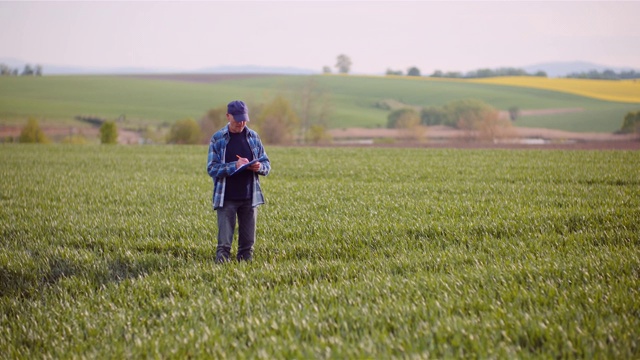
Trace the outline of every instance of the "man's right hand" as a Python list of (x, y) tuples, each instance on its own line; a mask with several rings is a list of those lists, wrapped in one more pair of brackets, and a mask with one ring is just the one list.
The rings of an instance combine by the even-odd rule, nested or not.
[(238, 159), (238, 161), (236, 163), (236, 169), (237, 169), (246, 164), (250, 162), (249, 161), (247, 158), (240, 157), (239, 155), (236, 155)]

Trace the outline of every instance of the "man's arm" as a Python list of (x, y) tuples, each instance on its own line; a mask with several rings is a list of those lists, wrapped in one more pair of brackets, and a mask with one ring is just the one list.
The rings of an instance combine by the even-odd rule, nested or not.
[(231, 175), (235, 171), (236, 167), (236, 162), (224, 163), (222, 159), (222, 154), (216, 150), (216, 145), (213, 138), (210, 143), (208, 155), (207, 170), (208, 174), (213, 178), (218, 178), (225, 177)]
[(269, 173), (271, 168), (270, 163), (270, 161), (265, 151), (262, 143), (260, 137), (259, 137), (256, 132), (256, 144), (257, 148), (258, 158), (263, 158), (267, 160), (260, 161), (259, 167), (258, 169), (254, 171), (260, 175), (267, 176)]

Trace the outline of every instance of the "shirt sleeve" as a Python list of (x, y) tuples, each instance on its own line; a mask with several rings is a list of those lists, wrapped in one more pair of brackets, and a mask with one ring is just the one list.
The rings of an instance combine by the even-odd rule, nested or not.
[(224, 177), (229, 176), (235, 171), (236, 167), (236, 162), (224, 163), (223, 155), (221, 151), (216, 146), (219, 141), (215, 141), (213, 137), (210, 143), (208, 155), (207, 170), (209, 175), (213, 178), (220, 178)]
[(271, 170), (270, 161), (266, 152), (264, 149), (263, 145), (259, 136), (256, 132), (255, 134), (255, 145), (257, 149), (258, 158), (262, 158), (267, 159), (260, 162), (261, 164), (260, 170), (256, 173), (263, 176), (267, 176)]

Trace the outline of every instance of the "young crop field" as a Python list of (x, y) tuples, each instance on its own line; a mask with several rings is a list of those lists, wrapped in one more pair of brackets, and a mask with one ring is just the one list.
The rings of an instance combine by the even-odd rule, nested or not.
[(120, 146), (4, 145), (0, 147), (0, 247), (0, 350), (6, 358), (360, 358), (593, 358), (632, 359), (640, 355), (640, 151), (471, 150), (371, 148), (267, 148), (273, 172), (261, 180), (267, 201), (258, 214), (258, 236), (253, 262), (215, 265), (216, 221), (210, 203), (212, 183), (206, 172), (206, 146)]
[[(455, 100), (478, 99), (502, 111), (515, 107), (521, 110), (545, 110), (543, 115), (521, 116), (513, 125), (524, 127), (539, 127), (580, 132), (613, 132), (619, 129), (626, 113), (639, 110), (638, 84), (631, 82), (583, 82), (605, 86), (598, 94), (609, 94), (615, 98), (592, 98), (587, 94), (568, 91), (558, 84), (569, 84), (571, 79), (516, 79), (525, 83), (508, 83), (479, 82), (467, 80), (388, 76), (263, 76), (214, 79), (206, 76), (158, 75), (140, 78), (129, 76), (46, 76), (37, 78), (11, 77), (0, 77), (0, 126), (26, 123), (27, 118), (34, 117), (46, 126), (52, 125), (77, 126), (76, 116), (93, 116), (113, 120), (121, 118), (127, 119), (121, 126), (136, 129), (149, 125), (171, 124), (186, 118), (198, 120), (210, 109), (226, 105), (231, 99), (242, 98), (253, 108), (272, 100), (277, 95), (286, 96), (294, 107), (304, 102), (299, 96), (309, 89), (315, 89), (316, 106), (325, 101), (329, 127), (334, 129), (357, 127), (371, 128), (386, 127), (390, 110), (379, 105), (388, 102), (415, 107), (442, 106)], [(547, 81), (554, 86), (537, 88), (533, 81)], [(553, 112), (554, 109), (577, 109), (572, 112)], [(631, 102), (620, 102), (623, 95)], [(583, 88), (574, 86), (574, 90)]]

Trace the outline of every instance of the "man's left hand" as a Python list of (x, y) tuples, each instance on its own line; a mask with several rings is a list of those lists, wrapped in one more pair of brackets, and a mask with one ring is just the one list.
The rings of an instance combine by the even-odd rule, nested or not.
[(251, 171), (258, 172), (260, 170), (261, 164), (260, 162), (256, 162), (248, 167)]

